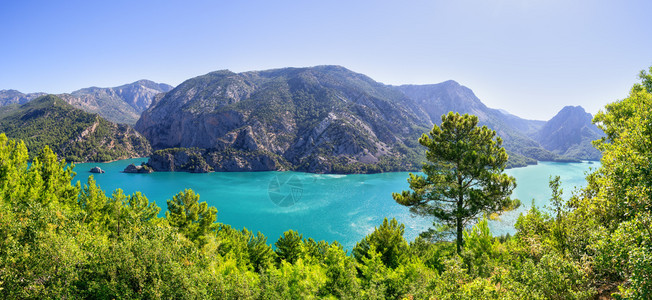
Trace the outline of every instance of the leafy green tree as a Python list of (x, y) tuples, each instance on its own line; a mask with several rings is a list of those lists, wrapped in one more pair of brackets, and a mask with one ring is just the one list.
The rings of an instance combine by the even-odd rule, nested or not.
[(325, 266), (325, 271), (327, 278), (322, 294), (327, 295), (332, 295), (339, 299), (359, 299), (360, 286), (354, 259), (347, 255), (340, 245), (333, 243), (326, 250), (324, 254), (323, 262)]
[(403, 236), (405, 227), (404, 224), (399, 224), (395, 218), (390, 221), (385, 217), (382, 225), (378, 227), (370, 234), (357, 243), (352, 252), (355, 258), (362, 263), (362, 257), (371, 258), (370, 252), (372, 248), (380, 254), (382, 262), (389, 268), (396, 268), (402, 263), (408, 250), (408, 245)]
[(487, 218), (483, 218), (479, 223), (474, 226), (470, 232), (466, 230), (463, 232), (465, 243), (464, 250), (462, 254), (463, 260), (467, 267), (469, 273), (476, 274), (483, 277), (487, 277), (490, 273), (491, 268), (490, 268), (489, 264), (494, 255), (493, 242), (493, 238), (489, 229)]
[(441, 126), (435, 125), (428, 135), (423, 134), (418, 143), (427, 147), (426, 156), (429, 163), (423, 165), (424, 176), (410, 173), (408, 180), (411, 190), (393, 194), (395, 202), (410, 207), (410, 211), (420, 216), (433, 216), (436, 224), (440, 224), (449, 229), (454, 229), (456, 236), (457, 250), (460, 254), (463, 246), (463, 229), (471, 222), (475, 221), (479, 215), (484, 213), (491, 214), (513, 209), (521, 205), (518, 200), (509, 198), (516, 185), (514, 178), (503, 173), (508, 156), (502, 145), (502, 139), (486, 126), (478, 127), (478, 117), (450, 112), (443, 116)]
[(620, 222), (634, 217), (638, 213), (652, 210), (652, 174), (649, 163), (652, 159), (652, 89), (652, 76), (642, 72), (642, 83), (634, 85), (630, 92), (629, 97), (605, 106), (605, 111), (601, 111), (593, 118), (597, 126), (605, 132), (606, 137), (594, 142), (597, 148), (603, 152), (602, 165), (589, 185), (595, 192), (593, 213), (600, 217), (601, 221), (610, 226), (614, 226)]
[(243, 234), (247, 240), (247, 248), (249, 255), (249, 259), (254, 268), (254, 270), (258, 272), (269, 268), (272, 266), (275, 258), (275, 254), (271, 247), (267, 243), (267, 237), (260, 232), (255, 235), (250, 231), (243, 229)]
[(652, 75), (642, 70), (640, 74), (641, 83), (634, 84), (627, 98), (609, 104), (594, 117), (594, 123), (605, 132), (606, 137), (593, 143), (603, 153), (601, 167), (587, 178), (588, 185), (581, 199), (575, 201), (576, 213), (590, 216), (601, 230), (596, 230), (593, 239), (598, 241), (590, 245), (595, 252), (595, 272), (601, 277), (623, 285), (618, 287), (620, 298), (647, 299), (651, 297), (652, 283), (650, 276), (652, 269), (652, 230), (652, 167), (652, 81)]
[(167, 200), (168, 210), (166, 213), (166, 218), (171, 226), (176, 227), (182, 233), (191, 240), (196, 242), (201, 245), (205, 245), (208, 233), (216, 229), (217, 209), (214, 207), (209, 207), (206, 202), (199, 202), (199, 195), (192, 190), (187, 189), (174, 196), (172, 200)]
[(104, 192), (97, 184), (93, 176), (92, 175), (87, 178), (87, 183), (80, 192), (78, 199), (78, 204), (82, 212), (82, 222), (96, 225), (101, 223), (104, 215), (103, 211), (108, 201), (108, 199)]
[(279, 262), (285, 261), (291, 264), (295, 263), (298, 259), (303, 257), (303, 236), (294, 230), (290, 230), (285, 232), (277, 241), (274, 245), (275, 245), (276, 249), (275, 251), (277, 255)]

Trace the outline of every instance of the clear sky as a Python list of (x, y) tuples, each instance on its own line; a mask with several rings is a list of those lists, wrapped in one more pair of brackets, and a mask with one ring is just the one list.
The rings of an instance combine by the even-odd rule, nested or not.
[(341, 65), (387, 84), (419, 84), (436, 83), (452, 79), (472, 89), (481, 100), (490, 107), (501, 108), (524, 118), (548, 120), (566, 105), (581, 105), (593, 114), (606, 104), (625, 97), (640, 71), (652, 65), (652, 1), (519, 0), (375, 1), (105, 1), (3, 1), (0, 6), (0, 89), (14, 89), (24, 92), (63, 93), (90, 86), (110, 87), (145, 79), (176, 85), (187, 79), (219, 69), (229, 69), (236, 72), (293, 66), (298, 67), (330, 64)]

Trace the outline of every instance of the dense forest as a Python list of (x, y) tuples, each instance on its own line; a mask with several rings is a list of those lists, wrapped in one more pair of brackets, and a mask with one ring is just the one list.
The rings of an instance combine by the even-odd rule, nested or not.
[(647, 299), (652, 297), (652, 113), (652, 75), (641, 71), (642, 83), (634, 85), (627, 98), (608, 105), (593, 119), (607, 136), (594, 143), (603, 154), (601, 167), (587, 177), (587, 187), (573, 193), (569, 200), (563, 200), (558, 179), (551, 179), (551, 200), (549, 208), (534, 207), (518, 218), (515, 236), (492, 237), (485, 218), (465, 230), (462, 250), (458, 255), (455, 242), (419, 238), (408, 242), (403, 236), (404, 226), (393, 220), (386, 220), (348, 252), (338, 242), (314, 241), (290, 229), (272, 243), (263, 235), (217, 222), (218, 208), (210, 207), (191, 190), (181, 191), (167, 202), (165, 217), (157, 217), (161, 209), (141, 194), (125, 195), (120, 189), (107, 196), (90, 176), (85, 185), (71, 183), (74, 169), (45, 146), (30, 163), (25, 143), (0, 135), (0, 297), (5, 299), (24, 298), (172, 298), (267, 299), (314, 298), (385, 299), (588, 299), (596, 297)]

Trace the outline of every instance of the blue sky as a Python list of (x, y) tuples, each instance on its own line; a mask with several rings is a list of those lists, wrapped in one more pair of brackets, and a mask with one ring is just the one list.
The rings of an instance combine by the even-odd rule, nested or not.
[(63, 93), (90, 86), (109, 87), (144, 79), (176, 85), (187, 79), (219, 69), (229, 69), (236, 72), (293, 66), (298, 67), (331, 64), (341, 65), (387, 84), (417, 84), (436, 83), (452, 79), (472, 89), (485, 104), (531, 119), (549, 119), (565, 105), (581, 105), (593, 114), (607, 103), (625, 98), (639, 71), (652, 65), (652, 1), (582, 1), (533, 0), (433, 1), (98, 1), (25, 1), (3, 1), (0, 7), (0, 89), (16, 89), (23, 92)]

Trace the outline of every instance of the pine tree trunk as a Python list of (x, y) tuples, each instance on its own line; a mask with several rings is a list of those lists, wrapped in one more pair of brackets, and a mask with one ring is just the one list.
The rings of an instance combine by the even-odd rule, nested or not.
[[(462, 186), (463, 180), (461, 174), (458, 173), (457, 175), (459, 192), (457, 201), (456, 218), (456, 223), (457, 245), (457, 251), (458, 255), (461, 254), (463, 243), (463, 224), (462, 215), (464, 195), (462, 190)], [(458, 163), (458, 171), (459, 167), (460, 163)]]
[(463, 232), (462, 219), (459, 213), (461, 212), (462, 206), (462, 201), (458, 200), (457, 205), (458, 211), (457, 220), (456, 218), (457, 244), (457, 254), (461, 254), (463, 243)]

